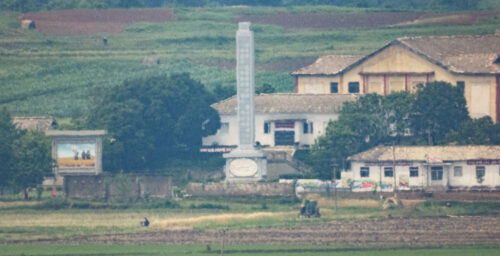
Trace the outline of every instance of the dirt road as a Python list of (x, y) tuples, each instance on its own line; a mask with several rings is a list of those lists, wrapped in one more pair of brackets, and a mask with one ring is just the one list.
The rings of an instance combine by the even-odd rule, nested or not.
[(278, 228), (231, 230), (224, 231), (218, 230), (168, 230), (160, 232), (153, 232), (103, 235), (56, 240), (49, 240), (37, 241), (44, 243), (84, 244), (91, 243), (140, 244), (220, 244), (223, 235), (226, 244), (301, 244), (330, 245), (335, 244), (359, 246), (381, 246), (385, 245), (394, 246), (412, 246), (419, 247), (449, 245), (494, 244), (500, 243), (500, 216), (469, 216), (466, 217), (432, 218), (414, 219), (391, 219), (333, 222)]

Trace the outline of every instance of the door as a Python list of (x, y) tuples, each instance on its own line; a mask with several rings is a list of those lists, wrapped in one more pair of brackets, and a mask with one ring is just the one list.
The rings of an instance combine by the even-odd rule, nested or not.
[(294, 138), (295, 132), (293, 131), (275, 131), (274, 135), (275, 143), (276, 146), (285, 145), (294, 145)]

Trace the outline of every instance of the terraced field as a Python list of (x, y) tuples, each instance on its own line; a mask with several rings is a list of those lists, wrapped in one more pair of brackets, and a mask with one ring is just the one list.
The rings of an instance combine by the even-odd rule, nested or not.
[[(49, 115), (57, 117), (85, 117), (99, 101), (103, 91), (120, 85), (125, 80), (149, 75), (186, 72), (212, 90), (217, 86), (235, 87), (235, 33), (238, 21), (247, 20), (254, 22), (252, 28), (255, 33), (256, 53), (256, 87), (266, 83), (276, 88), (278, 92), (289, 92), (294, 90), (294, 80), (290, 73), (303, 66), (310, 64), (319, 56), (330, 54), (344, 54), (361, 55), (369, 53), (398, 37), (405, 36), (471, 34), (490, 34), (500, 27), (500, 16), (498, 12), (425, 13), (419, 12), (393, 13), (378, 9), (343, 8), (328, 6), (302, 6), (298, 7), (237, 7), (103, 10), (82, 10), (30, 13), (24, 14), (0, 10), (0, 106), (5, 106), (16, 115)], [(34, 19), (39, 30), (20, 30), (20, 22), (22, 18)], [(157, 56), (160, 65), (148, 66), (142, 64), (145, 56)]]

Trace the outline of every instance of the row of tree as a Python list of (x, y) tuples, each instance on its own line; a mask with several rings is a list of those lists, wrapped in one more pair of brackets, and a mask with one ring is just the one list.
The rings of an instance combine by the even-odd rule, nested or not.
[(20, 130), (13, 124), (11, 115), (5, 107), (0, 110), (0, 160), (2, 164), (0, 166), (0, 189), (8, 188), (16, 190), (21, 189), (25, 189), (29, 187), (34, 187), (42, 183), (44, 177), (48, 177), (52, 176), (52, 161), (50, 141), (43, 133), (39, 132)]
[(329, 123), (324, 136), (320, 137), (311, 152), (313, 167), (318, 178), (330, 179), (332, 174), (332, 162), (342, 169), (347, 167), (347, 157), (379, 145), (413, 145), (480, 144), (484, 145), (493, 144), (500, 144), (500, 124), (494, 124), (489, 116), (474, 120), (469, 117), (463, 90), (460, 88), (444, 82), (432, 82), (421, 86), (416, 93), (404, 92), (395, 92), (385, 96), (370, 94), (363, 95), (357, 101), (345, 103), (342, 109), (338, 120)]
[(440, 10), (473, 10), (482, 7), (481, 3), (488, 0), (0, 0), (0, 7), (4, 9), (23, 12), (45, 10), (78, 9), (134, 8), (155, 7), (196, 6), (208, 6), (212, 7), (216, 6), (237, 5), (264, 6), (281, 6), (304, 5), (334, 5), (339, 6), (362, 7), (402, 9), (411, 10), (417, 9)]

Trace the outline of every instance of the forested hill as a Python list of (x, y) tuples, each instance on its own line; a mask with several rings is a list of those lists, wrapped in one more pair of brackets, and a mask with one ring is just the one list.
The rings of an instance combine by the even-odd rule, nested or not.
[(423, 10), (446, 11), (469, 10), (485, 10), (500, 9), (500, 1), (496, 0), (0, 0), (0, 7), (3, 9), (23, 12), (45, 10), (80, 9), (132, 8), (147, 7), (192, 7), (196, 6), (203, 7), (211, 7), (237, 5), (262, 6), (282, 6), (305, 5), (331, 5), (352, 7), (375, 8), (382, 8), (398, 10)]

